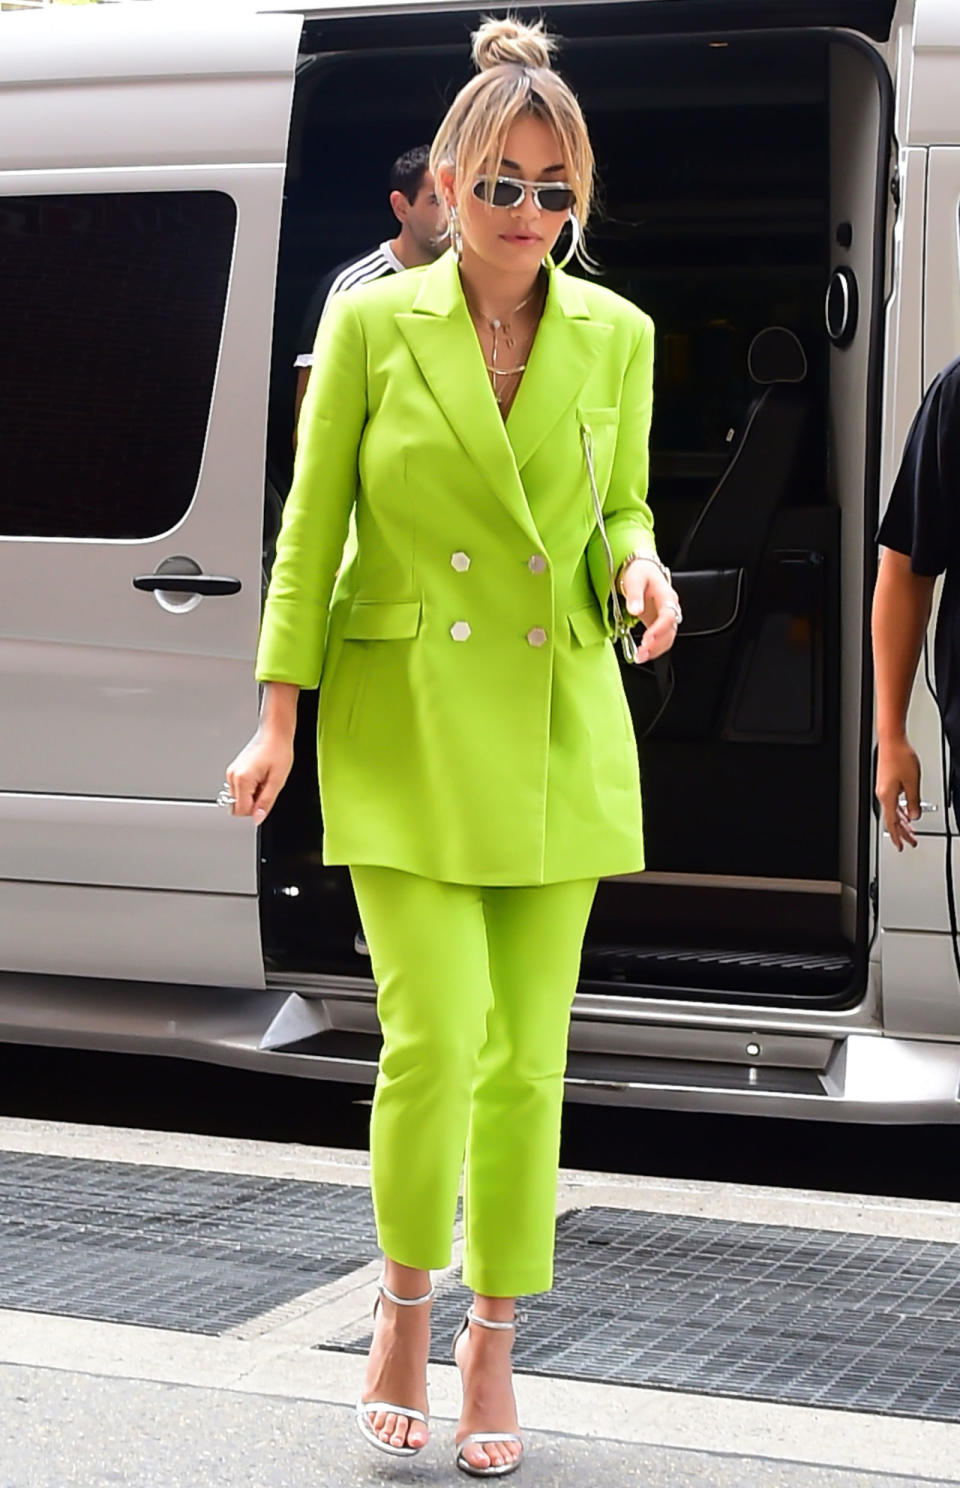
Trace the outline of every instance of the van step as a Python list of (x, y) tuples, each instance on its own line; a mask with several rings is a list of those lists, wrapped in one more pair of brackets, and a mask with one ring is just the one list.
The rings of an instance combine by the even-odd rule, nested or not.
[[(570, 1050), (565, 1073), (567, 1099), (578, 1101), (605, 1100), (615, 1093), (618, 1098), (643, 1102), (656, 1089), (711, 1091), (747, 1095), (753, 1098), (776, 1096), (824, 1101), (825, 1088), (818, 1072), (810, 1068), (766, 1067), (749, 1062), (736, 1064), (714, 1060), (688, 1060), (632, 1054), (602, 1054)], [(372, 1086), (376, 1076), (381, 1042), (377, 1034), (330, 1029), (295, 1040), (276, 1052), (317, 1063), (328, 1078)]]
[(829, 1006), (845, 999), (855, 973), (855, 959), (848, 948), (826, 952), (791, 949), (746, 950), (729, 947), (650, 946), (589, 944), (584, 949), (581, 986), (586, 990), (608, 990), (611, 984), (658, 997), (677, 999), (694, 992), (700, 1000), (712, 998), (765, 1003), (786, 1001)]

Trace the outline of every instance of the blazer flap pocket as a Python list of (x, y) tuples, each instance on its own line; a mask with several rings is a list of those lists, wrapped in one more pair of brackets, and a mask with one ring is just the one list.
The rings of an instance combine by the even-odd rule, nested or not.
[(582, 646), (588, 646), (609, 639), (600, 610), (594, 602), (580, 608), (568, 614), (568, 620), (572, 631), (578, 643)]
[(687, 571), (674, 570), (672, 577), (684, 616), (679, 638), (719, 634), (732, 626), (740, 615), (744, 595), (745, 577), (743, 568)]
[(407, 639), (416, 636), (420, 628), (421, 601), (397, 602), (355, 601), (346, 619), (343, 633), (344, 639)]
[(578, 407), (578, 416), (580, 421), (592, 427), (610, 424), (615, 424), (619, 421), (620, 413), (619, 407), (615, 405), (600, 407)]

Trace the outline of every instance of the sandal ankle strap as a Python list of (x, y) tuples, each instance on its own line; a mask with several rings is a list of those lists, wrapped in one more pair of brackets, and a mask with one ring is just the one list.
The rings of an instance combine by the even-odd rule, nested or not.
[(431, 1300), (435, 1293), (435, 1286), (432, 1282), (429, 1289), (423, 1296), (412, 1298), (406, 1298), (400, 1296), (389, 1289), (382, 1278), (377, 1283), (378, 1289), (381, 1294), (393, 1303), (399, 1306), (414, 1306), (423, 1304)]
[(506, 1321), (496, 1321), (482, 1317), (476, 1313), (472, 1305), (468, 1308), (466, 1316), (468, 1320), (481, 1326), (493, 1330), (513, 1330), (526, 1321), (526, 1313), (521, 1311), (515, 1314), (514, 1320)]

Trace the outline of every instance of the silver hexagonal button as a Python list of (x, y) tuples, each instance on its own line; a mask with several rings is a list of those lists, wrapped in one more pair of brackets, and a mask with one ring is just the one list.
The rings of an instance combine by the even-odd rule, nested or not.
[(470, 568), (471, 562), (469, 555), (462, 551), (456, 551), (451, 557), (451, 565), (456, 572), (465, 572)]
[(451, 636), (455, 641), (462, 642), (468, 640), (471, 634), (471, 628), (468, 622), (464, 621), (458, 621), (453, 624), (450, 629)]
[(541, 647), (547, 642), (547, 633), (545, 629), (541, 627), (533, 627), (527, 633), (526, 639), (531, 646), (536, 647)]

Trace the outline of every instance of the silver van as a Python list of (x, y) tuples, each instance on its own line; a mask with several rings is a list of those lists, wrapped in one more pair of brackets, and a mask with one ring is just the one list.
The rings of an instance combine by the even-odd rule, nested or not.
[[(324, 867), (312, 737), (316, 696), (303, 695), (294, 775), (261, 831), (213, 805), (226, 763), (253, 730), (258, 701), (252, 670), (261, 600), (290, 471), (294, 352), (302, 309), (323, 272), (383, 236), (386, 167), (403, 148), (427, 139), (466, 69), (475, 9), (445, 0), (175, 5), (158, 1), (0, 16), (0, 1039), (176, 1055), (369, 1084), (379, 1055), (373, 984), (346, 871)], [(946, 814), (937, 708), (922, 678), (911, 711), (928, 800), (917, 851), (899, 856), (880, 833), (872, 799), (872, 703), (868, 627), (878, 516), (922, 389), (960, 349), (960, 9), (955, 0), (575, 0), (544, 7), (593, 129), (605, 192), (592, 247), (608, 283), (652, 312), (658, 335), (651, 488), (661, 550), (674, 567), (687, 618), (670, 666), (624, 673), (644, 766), (649, 872), (602, 884), (589, 932), (571, 1033), (568, 1096), (588, 1100), (837, 1119), (953, 1122), (960, 1113), (960, 957), (945, 855), (960, 869)]]

